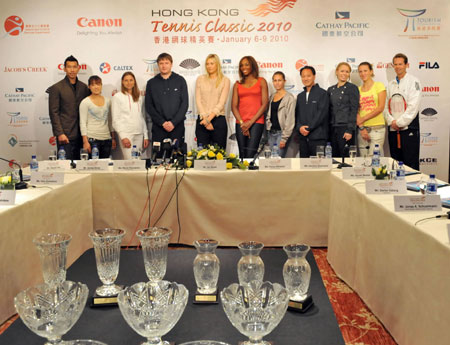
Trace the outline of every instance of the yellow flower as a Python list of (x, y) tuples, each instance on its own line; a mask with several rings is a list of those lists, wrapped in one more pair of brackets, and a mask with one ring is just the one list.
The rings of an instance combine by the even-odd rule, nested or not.
[(384, 169), (382, 170), (383, 174), (386, 174), (388, 172), (386, 171), (388, 170)]
[(11, 183), (11, 176), (9, 175), (5, 176), (2, 176), (0, 181), (2, 185), (3, 184), (7, 184)]
[(186, 163), (186, 165), (189, 169), (192, 165), (192, 160), (187, 160)]
[(232, 154), (229, 154), (229, 158), (232, 159), (236, 158), (236, 155), (234, 153), (230, 153)]
[(220, 152), (216, 155), (216, 159), (219, 160), (223, 160), (224, 157), (223, 156)]
[(378, 174), (380, 174), (382, 170), (381, 166), (379, 169), (378, 167)]
[(226, 163), (226, 168), (228, 169), (232, 169), (232, 167), (233, 167), (231, 162), (227, 162), (229, 163)]
[(245, 160), (244, 159), (243, 163), (247, 168), (249, 166), (249, 162)]
[(217, 155), (212, 151), (208, 151), (208, 156), (209, 158), (213, 158)]
[(197, 159), (200, 159), (202, 156), (202, 152), (198, 152), (197, 157)]
[(187, 154), (188, 157), (191, 157), (192, 155), (192, 151), (189, 151)]

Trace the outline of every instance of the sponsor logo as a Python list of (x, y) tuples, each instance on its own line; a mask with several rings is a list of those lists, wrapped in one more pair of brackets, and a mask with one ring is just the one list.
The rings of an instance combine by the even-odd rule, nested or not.
[(303, 59), (300, 59), (296, 61), (295, 69), (296, 68), (299, 72), (301, 68), (305, 66), (313, 66), (317, 73), (317, 71), (324, 71), (324, 65), (322, 64), (308, 64), (307, 60)]
[(4, 94), (5, 99), (10, 103), (14, 103), (21, 102), (19, 103), (26, 102), (32, 102), (35, 96), (35, 94), (31, 93), (25, 93), (25, 89), (22, 87), (15, 87), (15, 92), (7, 93)]
[(17, 145), (21, 148), (32, 148), (33, 146), (37, 146), (35, 144), (39, 143), (39, 140), (23, 140), (19, 139), (17, 135), (13, 134), (10, 134), (8, 141), (8, 143), (11, 147), (15, 147)]
[(51, 123), (50, 117), (48, 116), (39, 116), (38, 118), (41, 123), (41, 124), (46, 125), (50, 125)]
[(14, 147), (18, 142), (18, 138), (15, 134), (11, 134), (8, 140), (8, 144), (12, 147)]
[(438, 163), (438, 159), (434, 157), (428, 157), (426, 158), (420, 158), (419, 162), (421, 166), (422, 165), (437, 165)]
[(398, 36), (404, 36), (408, 37), (412, 39), (427, 39), (434, 36), (440, 36), (440, 32), (441, 18), (433, 17), (429, 17), (424, 14), (428, 11), (425, 9), (411, 9), (397, 8), (397, 10), (401, 16), (406, 17), (405, 25), (403, 29), (403, 33)]
[(249, 13), (255, 16), (264, 17), (272, 13), (279, 13), (285, 9), (286, 8), (293, 8), (296, 2), (296, 0), (269, 0), (259, 5), (254, 9), (250, 10), (248, 10)]
[(376, 68), (379, 69), (384, 69), (393, 68), (393, 66), (392, 62), (388, 62), (386, 63), (382, 62), (378, 62), (376, 65)]
[(106, 74), (110, 72), (111, 70), (111, 66), (108, 62), (104, 62), (100, 64), (99, 69), (101, 73)]
[[(88, 67), (87, 64), (79, 64), (80, 68), (80, 71), (86, 71)], [(63, 71), (64, 71), (64, 63), (62, 63), (58, 65), (58, 70)]]
[(350, 12), (346, 11), (336, 11), (335, 14), (335, 19), (341, 19), (339, 20), (346, 19), (350, 19)]
[(420, 142), (422, 146), (428, 146), (426, 147), (433, 146), (434, 146), (438, 144), (438, 137), (436, 136), (432, 136), (432, 133), (430, 132), (426, 133), (420, 133)]
[[(358, 65), (356, 63), (356, 58), (351, 57), (347, 57), (346, 60), (347, 63), (350, 64), (352, 72), (353, 71), (357, 71), (358, 69)], [(337, 63), (336, 66), (337, 68)]]
[(440, 67), (438, 63), (439, 62), (430, 63), (432, 62), (419, 62), (419, 69), (425, 68), (426, 69), (439, 69)]
[(15, 164), (13, 164), (18, 162), (14, 159), (12, 159), (8, 162), (10, 163), (8, 164), (11, 169), (13, 169), (15, 166)]
[(23, 127), (28, 125), (28, 117), (20, 114), (22, 113), (20, 112), (7, 112), (7, 114), (10, 118), (10, 120), (8, 126), (13, 127)]
[(49, 138), (49, 144), (53, 146), (56, 146), (56, 138), (57, 137), (53, 136)]
[(159, 73), (159, 69), (157, 63), (158, 62), (154, 59), (143, 59), (143, 61), (146, 65), (146, 73), (152, 75), (150, 76), (154, 76), (158, 74)]
[(5, 20), (4, 24), (4, 28), (7, 34), (11, 36), (17, 36), (21, 34), (23, 32), (24, 28), (24, 21), (19, 16), (13, 15), (12, 15)]
[(76, 24), (79, 29), (76, 32), (77, 35), (82, 36), (94, 36), (117, 35), (121, 35), (122, 33), (121, 29), (123, 26), (123, 18), (94, 18), (80, 17), (76, 20)]
[(289, 90), (287, 91), (292, 90), (293, 90), (295, 86), (294, 84), (288, 84), (290, 85), (285, 85), (285, 90)]
[(202, 17), (214, 17), (219, 16), (223, 17), (232, 16), (239, 16), (239, 10), (234, 8), (228, 9), (217, 9), (213, 8), (203, 9), (198, 9), (195, 11), (189, 8), (185, 8), (183, 9), (164, 9), (156, 10), (152, 9), (151, 14), (152, 17), (191, 17), (195, 15)]
[(433, 108), (424, 108), (420, 113), (420, 115), (421, 121), (430, 122), (436, 121), (437, 119), (438, 112)]
[(439, 86), (426, 86), (422, 87), (422, 96), (425, 97), (435, 97), (439, 96), (440, 88)]
[(356, 59), (354, 58), (347, 58), (346, 61), (348, 63), (355, 63), (356, 61)]
[(321, 37), (363, 37), (366, 30), (370, 29), (370, 22), (359, 22), (350, 20), (350, 11), (336, 11), (334, 21), (325, 22), (319, 21), (315, 23), (315, 28), (321, 31)]
[(228, 65), (232, 63), (232, 59), (222, 59), (222, 64), (224, 65)]
[(32, 73), (47, 72), (47, 67), (37, 66), (16, 67), (13, 67), (5, 66), (3, 72), (8, 73)]
[(261, 62), (257, 61), (259, 68), (264, 69), (278, 69), (283, 68), (283, 63), (281, 62)]
[(185, 69), (192, 70), (197, 68), (200, 67), (200, 63), (194, 59), (190, 58), (184, 60), (178, 65), (181, 67)]

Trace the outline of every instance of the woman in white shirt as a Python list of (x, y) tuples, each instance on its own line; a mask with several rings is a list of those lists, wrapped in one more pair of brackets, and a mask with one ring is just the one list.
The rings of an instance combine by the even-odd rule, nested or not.
[(83, 142), (83, 149), (86, 149), (90, 154), (93, 147), (97, 146), (100, 158), (110, 158), (111, 148), (115, 148), (116, 144), (114, 134), (112, 131), (111, 116), (110, 108), (111, 100), (101, 95), (102, 89), (102, 79), (95, 75), (89, 78), (88, 85), (91, 92), (91, 95), (85, 98), (80, 104), (79, 112), (80, 114), (80, 130)]
[(117, 92), (112, 99), (112, 121), (113, 127), (118, 136), (119, 150), (115, 156), (119, 159), (131, 159), (131, 150), (134, 144), (141, 153), (143, 149), (148, 148), (149, 142), (145, 115), (145, 111), (143, 107), (143, 97), (140, 96), (140, 92), (133, 72), (125, 72), (121, 79), (121, 92)]
[(227, 124), (225, 116), (225, 107), (230, 89), (230, 81), (227, 77), (223, 75), (219, 57), (215, 54), (209, 54), (206, 59), (205, 65), (207, 73), (198, 77), (196, 84), (196, 101), (198, 116), (196, 127), (197, 144), (201, 144), (205, 146), (209, 144), (216, 144), (226, 150), (227, 138)]

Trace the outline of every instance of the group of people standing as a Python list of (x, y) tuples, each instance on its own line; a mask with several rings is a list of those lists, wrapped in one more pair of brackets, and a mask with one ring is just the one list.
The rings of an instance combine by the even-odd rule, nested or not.
[[(316, 72), (313, 66), (305, 66), (299, 70), (304, 89), (296, 98), (284, 88), (286, 80), (284, 73), (280, 71), (273, 74), (272, 81), (275, 92), (270, 96), (267, 81), (259, 75), (258, 64), (252, 56), (244, 56), (239, 63), (239, 79), (232, 87), (231, 109), (236, 121), (236, 135), (240, 157), (251, 159), (256, 153), (262, 137), (266, 134), (270, 146), (278, 145), (282, 157), (286, 157), (286, 150), (295, 133), (299, 143), (300, 157), (316, 156), (316, 147), (331, 142), (334, 157), (346, 156), (346, 146), (356, 143), (361, 155), (371, 155), (376, 143), (382, 150), (385, 138), (386, 122), (389, 127), (389, 140), (391, 156), (414, 168), (419, 169), (419, 129), (418, 112), (421, 88), (418, 79), (406, 73), (408, 58), (403, 54), (398, 54), (392, 59), (397, 78), (389, 83), (387, 91), (383, 83), (373, 81), (373, 66), (368, 62), (361, 62), (357, 69), (363, 85), (358, 87), (350, 82), (351, 66), (343, 61), (336, 66), (337, 83), (325, 91), (315, 82)], [(133, 144), (141, 151), (150, 145), (147, 128), (151, 127), (151, 138), (153, 142), (161, 142), (165, 139), (178, 140), (180, 144), (184, 142), (184, 121), (188, 106), (188, 91), (185, 78), (172, 71), (173, 59), (168, 53), (158, 55), (157, 62), (160, 73), (147, 82), (144, 101), (132, 71), (124, 73), (121, 80), (121, 90), (114, 95), (111, 100), (101, 95), (102, 87), (101, 77), (91, 76), (87, 86), (76, 78), (79, 68), (78, 62), (72, 55), (66, 59), (64, 65), (66, 77), (49, 88), (49, 109), (53, 130), (58, 146), (65, 145), (68, 159), (78, 159), (80, 147), (90, 151), (94, 144), (99, 149), (101, 158), (110, 156), (111, 149), (115, 149), (114, 157), (121, 159), (130, 159)], [(197, 78), (195, 92), (197, 115), (196, 130), (197, 144), (216, 144), (225, 149), (227, 142), (227, 125), (225, 109), (230, 90), (230, 80), (223, 74), (219, 57), (215, 54), (209, 54), (205, 62), (206, 73)], [(386, 101), (399, 94), (404, 98), (403, 112), (391, 111), (390, 103), (386, 108)]]

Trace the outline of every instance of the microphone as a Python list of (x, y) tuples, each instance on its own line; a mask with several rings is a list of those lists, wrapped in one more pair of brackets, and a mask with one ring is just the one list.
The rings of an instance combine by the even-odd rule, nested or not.
[(163, 140), (162, 147), (163, 154), (162, 157), (162, 162), (164, 163), (166, 158), (169, 153), (170, 156), (170, 152), (172, 145), (172, 140), (169, 138), (167, 138)]
[(248, 169), (251, 170), (257, 170), (260, 168), (254, 164), (257, 158), (261, 153), (268, 141), (267, 137), (263, 137), (261, 141), (257, 151), (249, 165)]
[(0, 160), (7, 162), (10, 164), (13, 164), (19, 167), (19, 174), (20, 182), (18, 182), (15, 184), (15, 188), (16, 190), (25, 189), (29, 186), (27, 184), (23, 179), (23, 174), (21, 165), (16, 162), (12, 160), (8, 160), (0, 157)]
[(153, 142), (152, 151), (151, 162), (155, 162), (156, 160), (156, 158), (161, 149), (161, 143), (159, 142)]
[(171, 151), (170, 154), (170, 158), (169, 162), (172, 163), (173, 163), (175, 159), (175, 155), (179, 148), (179, 143), (178, 139), (174, 139), (172, 143)]
[(338, 167), (336, 168), (341, 169), (344, 167), (351, 167), (351, 165), (347, 163), (345, 163), (345, 159), (346, 153), (347, 155), (349, 151), (349, 147), (348, 142), (346, 142), (343, 149), (342, 156), (342, 161), (338, 166)]

